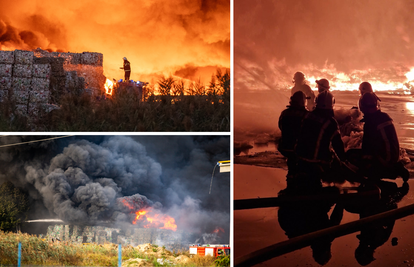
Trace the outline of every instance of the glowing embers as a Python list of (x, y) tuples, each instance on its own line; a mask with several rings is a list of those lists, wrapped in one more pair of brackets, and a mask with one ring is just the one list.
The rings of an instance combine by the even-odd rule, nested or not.
[(112, 80), (106, 79), (106, 81), (104, 85), (105, 90), (107, 95), (112, 95), (114, 87), (114, 82), (110, 81)]
[(135, 212), (136, 216), (133, 222), (131, 223), (135, 224), (139, 223), (138, 224), (145, 228), (150, 228), (167, 229), (175, 231), (177, 230), (177, 226), (175, 223), (175, 219), (167, 215), (158, 213), (156, 212), (151, 208), (146, 208), (148, 209), (142, 209), (138, 211)]

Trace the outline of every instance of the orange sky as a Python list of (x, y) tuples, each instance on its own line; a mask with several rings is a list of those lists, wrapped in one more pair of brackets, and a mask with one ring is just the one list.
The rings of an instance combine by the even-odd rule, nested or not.
[(0, 3), (0, 49), (7, 50), (14, 48), (29, 49), (37, 48), (75, 52), (90, 51), (104, 53), (104, 74), (109, 78), (123, 78), (123, 71), (119, 69), (122, 65), (122, 58), (127, 57), (132, 67), (131, 79), (147, 79), (154, 74), (162, 74), (166, 75), (178, 73), (188, 78), (197, 79), (202, 75), (202, 81), (208, 82), (216, 67), (230, 68), (230, 0), (120, 0), (116, 1), (104, 0), (75, 0), (71, 1), (57, 0), (17, 0)]

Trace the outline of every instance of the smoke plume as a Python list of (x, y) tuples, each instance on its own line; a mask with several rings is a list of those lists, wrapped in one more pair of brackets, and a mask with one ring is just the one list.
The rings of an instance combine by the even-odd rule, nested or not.
[[(29, 219), (39, 219), (48, 214), (47, 218), (58, 218), (68, 223), (86, 225), (110, 224), (116, 226), (132, 225), (135, 216), (135, 212), (143, 208), (150, 208), (154, 211), (174, 218), (179, 230), (184, 230), (201, 235), (210, 234), (218, 227), (223, 228), (228, 233), (230, 225), (230, 192), (228, 175), (216, 173), (212, 194), (208, 194), (211, 175), (215, 162), (229, 158), (229, 137), (193, 137), (179, 136), (173, 137), (155, 136), (151, 137), (139, 136), (130, 137), (120, 136), (107, 136), (105, 137), (75, 137), (1, 148), (0, 157), (2, 168), (0, 182), (9, 181), (28, 192), (34, 202)], [(24, 136), (20, 137), (0, 137), (0, 144), (7, 144), (42, 138), (38, 136)], [(222, 242), (227, 242), (228, 236), (224, 235)]]

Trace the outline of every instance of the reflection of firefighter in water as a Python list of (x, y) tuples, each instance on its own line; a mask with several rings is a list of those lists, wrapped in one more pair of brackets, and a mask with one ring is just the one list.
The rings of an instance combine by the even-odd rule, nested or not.
[[(304, 201), (293, 203), (288, 203), (281, 205), (278, 211), (278, 219), (280, 226), (285, 232), (289, 239), (296, 237), (326, 228), (339, 225), (343, 216), (343, 206), (340, 204), (336, 204), (330, 216), (328, 214), (334, 204), (334, 201), (325, 200), (317, 203)], [(334, 238), (321, 238), (316, 240), (311, 244), (312, 254), (315, 261), (321, 265), (325, 265), (331, 258), (331, 245)], [(317, 190), (312, 190), (312, 192), (302, 192), (292, 191), (288, 188), (279, 192), (279, 196), (304, 196), (308, 194), (325, 195), (329, 196), (339, 194), (339, 189), (335, 187), (328, 187), (322, 188), (322, 186)]]
[(119, 68), (122, 69), (123, 69), (125, 73), (125, 81), (129, 81), (130, 77), (131, 70), (130, 63), (125, 56), (123, 59), (124, 60), (123, 67)]
[[(396, 183), (380, 180), (375, 182), (375, 184), (365, 184), (360, 186), (360, 191), (368, 191), (373, 188), (377, 187), (381, 193), (381, 197), (378, 199), (372, 199), (369, 201), (361, 201), (357, 203), (349, 203), (345, 205), (345, 209), (349, 212), (359, 214), (360, 219), (398, 208), (397, 203), (409, 192), (409, 186), (407, 182), (403, 183), (402, 187), (398, 187)], [(359, 264), (363, 266), (370, 264), (375, 259), (374, 256), (375, 249), (381, 246), (388, 241), (394, 227), (395, 219), (388, 219), (377, 221), (365, 226), (361, 229), (361, 233), (357, 237), (359, 240), (359, 245), (355, 251), (355, 257)]]

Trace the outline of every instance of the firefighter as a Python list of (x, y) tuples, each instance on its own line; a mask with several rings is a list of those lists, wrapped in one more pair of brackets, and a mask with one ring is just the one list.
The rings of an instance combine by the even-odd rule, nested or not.
[(125, 74), (125, 79), (123, 80), (128, 81), (129, 81), (130, 77), (131, 70), (130, 63), (125, 56), (123, 59), (124, 60), (123, 65), (124, 66), (119, 69), (123, 69)]
[(291, 95), (298, 91), (302, 91), (309, 99), (307, 102), (307, 108), (310, 112), (311, 111), (313, 110), (315, 105), (314, 100), (315, 102), (315, 97), (314, 93), (310, 87), (304, 82), (306, 81), (305, 74), (302, 72), (296, 72), (294, 75), (293, 80), (294, 86), (291, 90)]
[(296, 185), (306, 190), (308, 189), (321, 187), (321, 179), (326, 181), (332, 177), (338, 178), (342, 177), (339, 172), (340, 161), (346, 161), (346, 157), (344, 147), (339, 128), (338, 123), (334, 117), (333, 107), (335, 102), (333, 95), (328, 91), (323, 91), (316, 97), (316, 106), (315, 110), (307, 114), (303, 120), (302, 127), (299, 133), (295, 150), (298, 162), (298, 174), (295, 178)]
[(361, 96), (360, 103), (360, 109), (364, 116), (361, 122), (364, 122), (362, 145), (361, 150), (352, 150), (348, 152), (355, 160), (355, 164), (360, 168), (360, 172), (367, 177), (374, 179), (402, 177), (405, 182), (409, 177), (409, 172), (399, 160), (400, 151), (398, 137), (391, 117), (387, 113), (380, 111), (378, 97), (372, 92), (366, 92)]
[[(358, 102), (358, 107), (360, 107), (360, 103), (362, 96), (366, 93), (373, 93), (372, 85), (368, 82), (362, 82), (359, 86), (360, 98)], [(378, 101), (381, 101), (379, 97), (377, 96)], [(378, 104), (378, 108), (380, 108), (379, 102)]]
[(297, 137), (301, 127), (302, 121), (305, 116), (309, 111), (305, 107), (307, 97), (305, 95), (302, 91), (296, 91), (290, 98), (290, 105), (287, 106), (287, 109), (283, 110), (279, 118), (278, 125), (282, 135), (279, 141), (278, 145), (278, 149), (281, 154), (287, 158), (287, 164), (288, 168), (287, 181), (288, 185), (295, 174), (296, 164), (294, 149), (296, 143)]
[(330, 87), (329, 82), (327, 79), (323, 78), (324, 79), (316, 80), (318, 91), (320, 93), (324, 91), (329, 91)]

